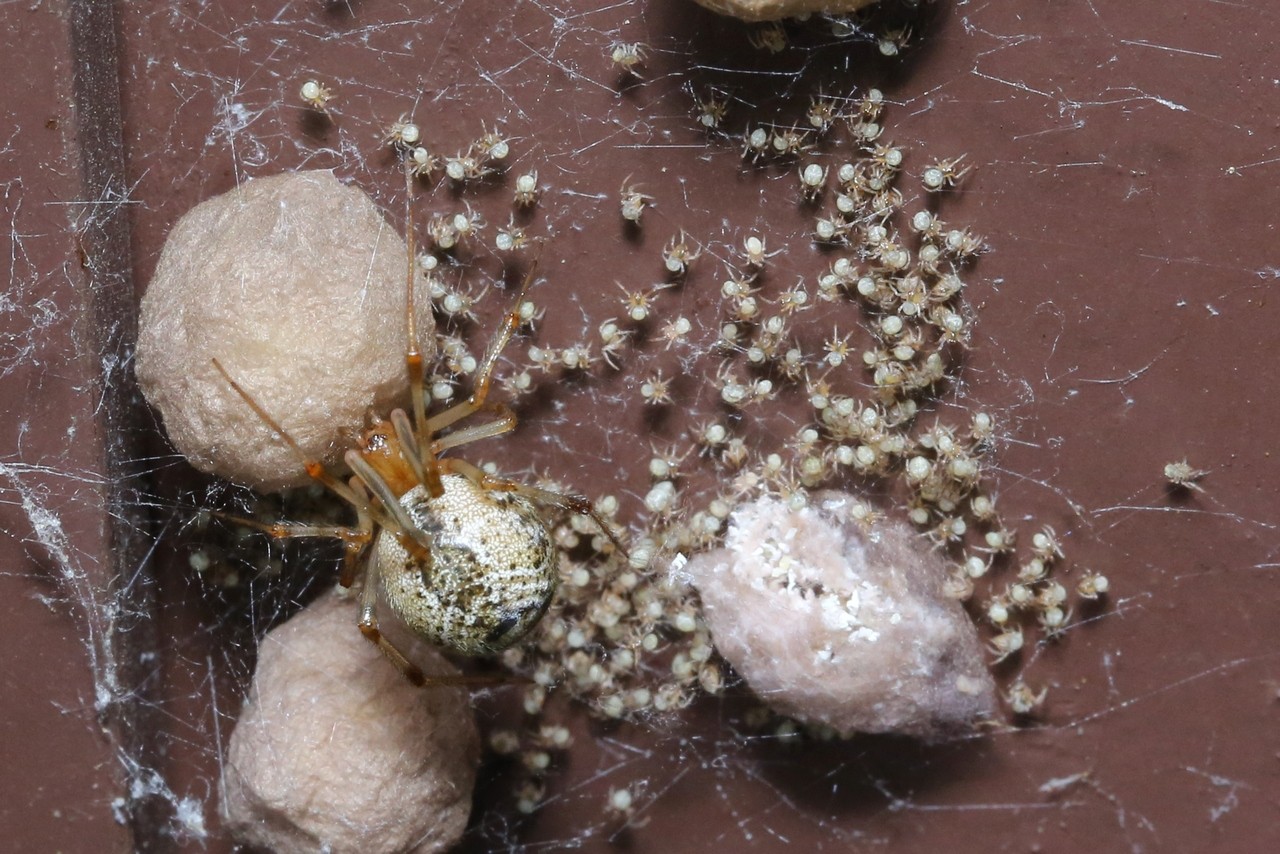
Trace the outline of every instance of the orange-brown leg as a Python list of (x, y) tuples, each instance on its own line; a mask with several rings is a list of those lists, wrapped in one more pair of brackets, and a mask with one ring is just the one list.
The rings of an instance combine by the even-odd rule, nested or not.
[(380, 632), (377, 614), (377, 604), (379, 584), (379, 570), (376, 555), (369, 563), (360, 597), (358, 627), (364, 637), (374, 644), (383, 654), (405, 677), (408, 681), (417, 686), (426, 685), (426, 679), (421, 669), (415, 665), (388, 639)]
[(425, 445), (427, 436), (424, 432), (426, 428), (425, 368), (416, 324), (415, 288), (417, 273), (416, 246), (416, 233), (412, 219), (413, 179), (412, 163), (406, 158), (405, 167), (406, 190), (405, 215), (406, 246), (408, 255), (406, 281), (406, 323), (407, 337), (405, 359), (412, 395), (414, 422), (418, 431), (417, 436), (419, 445)]
[(419, 444), (419, 438), (404, 411), (396, 408), (391, 414), (390, 418), (400, 443), (401, 452), (413, 471), (418, 483), (424, 486), (434, 499), (444, 494), (436, 458), (437, 450), (432, 443)]
[(363, 517), (360, 526), (354, 527), (303, 524), (282, 522), (266, 523), (213, 510), (212, 515), (240, 525), (262, 531), (277, 540), (295, 538), (333, 538), (342, 541), (344, 548), (343, 568), (339, 583), (344, 587), (350, 587), (358, 573), (359, 560), (374, 536), (372, 527)]
[(466, 400), (426, 420), (427, 433), (433, 436), (440, 430), (483, 408), (492, 382), (492, 376), (497, 360), (520, 324), (519, 310), (537, 269), (539, 260), (535, 257), (509, 310), (504, 317), (495, 338), (491, 343), (477, 374), (474, 391)]
[(283, 439), (303, 463), (306, 471), (309, 476), (352, 505), (358, 508), (362, 506), (359, 498), (349, 487), (326, 470), (322, 463), (308, 457), (291, 435), (230, 375), (217, 358), (213, 358), (212, 363), (228, 383), (264, 423)]
[(504, 404), (488, 404), (483, 408), (494, 411), (497, 416), (494, 421), (462, 428), (452, 431), (443, 437), (434, 441), (431, 449), (436, 456), (444, 450), (472, 442), (504, 434), (514, 429), (518, 422), (515, 413)]

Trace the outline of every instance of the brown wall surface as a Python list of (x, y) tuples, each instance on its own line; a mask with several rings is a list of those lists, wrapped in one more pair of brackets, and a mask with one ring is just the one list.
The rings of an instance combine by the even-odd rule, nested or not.
[[(796, 163), (748, 165), (740, 155), (747, 128), (801, 120), (813, 94), (886, 93), (886, 134), (906, 149), (908, 210), (921, 206), (918, 176), (928, 158), (964, 155), (974, 171), (937, 208), (988, 240), (964, 296), (975, 329), (959, 373), (927, 415), (963, 423), (979, 407), (997, 414), (1001, 437), (986, 474), (1006, 519), (1024, 533), (1052, 524), (1075, 577), (1086, 567), (1107, 573), (1114, 592), (1103, 608), (1076, 610), (1070, 631), (996, 668), (1002, 686), (1019, 677), (1050, 690), (1042, 714), (1020, 726), (933, 748), (884, 737), (797, 747), (738, 727), (745, 689), (699, 702), (679, 724), (604, 726), (568, 711), (578, 742), (551, 779), (550, 801), (531, 819), (513, 812), (501, 771), (487, 771), (467, 849), (580, 846), (587, 850), (1271, 850), (1279, 845), (1280, 466), (1275, 449), (1279, 312), (1275, 189), (1280, 161), (1280, 72), (1273, 45), (1278, 11), (1269, 3), (981, 4), (939, 1), (912, 17), (912, 45), (889, 61), (868, 41), (836, 39), (819, 19), (789, 27), (791, 45), (775, 57), (748, 46), (749, 29), (678, 0), (611, 4), (226, 1), (0, 5), (5, 126), (0, 149), (10, 280), (0, 300), (0, 557), (4, 628), (0, 731), (0, 848), (17, 851), (232, 850), (218, 823), (219, 759), (252, 668), (254, 639), (290, 611), (297, 582), (247, 577), (240, 592), (215, 590), (188, 570), (185, 519), (223, 494), (182, 468), (128, 379), (135, 308), (170, 226), (192, 205), (254, 176), (325, 167), (370, 193), (399, 225), (403, 184), (381, 137), (398, 116), (412, 114), (444, 156), (498, 124), (512, 141), (511, 172), (460, 192), (439, 177), (420, 193), (416, 218), (473, 205), (493, 227), (507, 221), (514, 175), (536, 167), (543, 192), (528, 229), (550, 236), (537, 297), (548, 308), (536, 339), (547, 347), (594, 339), (599, 322), (621, 314), (620, 292), (662, 281), (660, 249), (681, 228), (704, 248), (684, 286), (661, 293), (659, 321), (681, 314), (695, 322), (689, 346), (640, 345), (619, 371), (564, 382), (524, 409), (518, 433), (480, 451), (513, 475), (535, 470), (621, 500), (621, 517), (641, 526), (650, 446), (685, 441), (686, 430), (722, 413), (714, 387), (720, 286), (749, 232), (786, 252), (770, 260), (762, 297), (817, 277), (835, 257), (807, 239), (816, 210), (797, 203)], [(802, 392), (747, 411), (742, 430), (759, 447), (783, 447), (813, 417)], [(853, 333), (862, 317), (851, 302), (802, 313), (798, 333), (818, 353), (833, 324)], [(642, 819), (623, 832), (599, 816), (606, 791), (641, 783)], [(693, 121), (693, 96), (710, 86), (731, 96), (724, 135), (707, 135)], [(659, 369), (678, 379), (674, 411), (657, 417), (639, 401), (639, 382)], [(617, 219), (617, 189), (629, 179), (656, 199), (638, 233)], [(617, 41), (649, 45), (641, 80), (622, 81), (607, 56)], [(466, 257), (455, 273), (478, 285), (501, 274), (501, 258), (486, 248)], [(1181, 458), (1206, 471), (1201, 491), (1169, 491), (1161, 469)], [(312, 76), (336, 89), (328, 120), (306, 110), (295, 93)], [(832, 167), (857, 152), (837, 137), (803, 157)], [(472, 340), (483, 342), (503, 300), (486, 300)]]

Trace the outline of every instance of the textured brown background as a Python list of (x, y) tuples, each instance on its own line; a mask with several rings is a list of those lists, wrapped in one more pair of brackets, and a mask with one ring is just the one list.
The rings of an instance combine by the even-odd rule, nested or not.
[[(540, 3), (351, 3), (126, 3), (117, 8), (119, 28), (60, 4), (2, 6), (6, 128), (0, 156), (11, 277), (0, 316), (0, 395), (7, 414), (0, 456), (0, 579), (5, 627), (0, 836), (9, 850), (229, 849), (216, 824), (217, 765), (251, 661), (252, 637), (279, 613), (214, 595), (189, 578), (163, 535), (153, 554), (134, 533), (168, 534), (185, 512), (173, 498), (137, 501), (120, 492), (130, 465), (143, 471), (145, 495), (173, 495), (155, 475), (182, 471), (176, 460), (131, 445), (151, 417), (129, 397), (124, 345), (130, 334), (129, 267), (136, 294), (147, 282), (168, 227), (191, 205), (252, 175), (330, 166), (374, 195), (399, 221), (399, 181), (376, 141), (381, 129), (410, 109), (447, 154), (501, 119), (519, 167), (536, 166), (545, 189), (533, 225), (555, 236), (545, 263), (543, 342), (566, 345), (618, 311), (615, 282), (657, 281), (659, 248), (680, 227), (709, 244), (686, 287), (665, 296), (664, 310), (691, 316), (705, 346), (713, 334), (722, 264), (749, 230), (766, 229), (787, 252), (769, 268), (774, 293), (825, 264), (801, 236), (809, 217), (795, 209), (793, 169), (742, 170), (735, 140), (706, 142), (690, 121), (685, 83), (731, 87), (739, 99), (731, 128), (753, 116), (802, 115), (810, 93), (876, 82), (893, 102), (885, 122), (914, 156), (968, 154), (976, 170), (942, 214), (987, 236), (993, 248), (969, 277), (978, 330), (960, 382), (939, 408), (959, 420), (972, 405), (992, 408), (1007, 428), (993, 476), (1005, 513), (1055, 525), (1073, 563), (1107, 572), (1116, 591), (1110, 609), (999, 673), (1052, 687), (1042, 724), (934, 749), (884, 739), (797, 751), (724, 728), (720, 703), (703, 703), (683, 725), (656, 731), (577, 724), (579, 741), (537, 817), (515, 825), (498, 784), (482, 794), (473, 850), (509, 845), (752, 850), (1266, 850), (1280, 843), (1280, 659), (1276, 404), (1276, 173), (1280, 166), (1280, 71), (1270, 35), (1280, 23), (1271, 3), (939, 4), (915, 27), (919, 46), (893, 65), (810, 31), (774, 60), (747, 49), (743, 28), (676, 0), (588, 8)], [(652, 346), (614, 379), (565, 385), (499, 449), (507, 472), (534, 466), (580, 484), (610, 483), (632, 515), (648, 482), (633, 437), (678, 437), (682, 419), (651, 423), (634, 387), (654, 367), (680, 371), (678, 357)], [(606, 789), (643, 779), (645, 825), (618, 837), (598, 813)], [(629, 174), (659, 201), (636, 240), (617, 224), (614, 192)], [(651, 45), (644, 82), (620, 94), (605, 55), (615, 39)], [(158, 772), (164, 796), (144, 799), (123, 827), (111, 809), (135, 760)], [(296, 104), (296, 87), (311, 74), (336, 83), (335, 122), (315, 123)], [(1168, 495), (1159, 470), (1184, 455), (1209, 472), (1203, 494)], [(784, 401), (752, 436), (780, 444), (806, 416), (799, 400)], [(33, 506), (60, 520), (68, 559), (60, 562), (32, 531)], [(122, 702), (94, 710), (109, 660), (121, 661)], [(140, 620), (110, 626), (101, 616), (110, 583)], [(114, 72), (121, 78), (123, 153), (111, 145)], [(497, 221), (510, 187), (465, 196)], [(694, 420), (710, 406), (695, 380), (678, 385)], [(439, 211), (460, 205), (445, 187), (424, 193), (421, 207)], [(186, 797), (205, 824), (175, 821), (171, 804)], [(1089, 778), (1055, 795), (1040, 786), (1083, 771)], [(815, 342), (827, 334), (828, 316), (815, 312)], [(717, 364), (705, 356), (686, 363), (694, 374)]]

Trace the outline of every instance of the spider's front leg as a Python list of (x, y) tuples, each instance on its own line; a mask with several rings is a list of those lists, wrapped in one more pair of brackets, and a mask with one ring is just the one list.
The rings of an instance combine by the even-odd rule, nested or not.
[[(524, 278), (510, 309), (504, 316), (497, 334), (491, 343), (477, 374), (474, 390), (466, 400), (426, 420), (426, 434), (433, 436), (439, 431), (484, 408), (486, 399), (492, 383), (492, 375), (498, 359), (520, 324), (520, 308), (537, 269), (539, 259), (535, 258)], [(504, 415), (503, 419), (511, 422), (507, 430), (514, 426), (514, 415)]]

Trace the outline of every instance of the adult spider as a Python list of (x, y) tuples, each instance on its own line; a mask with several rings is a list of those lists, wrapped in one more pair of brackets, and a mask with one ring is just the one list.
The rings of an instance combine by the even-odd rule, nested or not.
[[(428, 418), (426, 411), (425, 371), (415, 324), (413, 285), (415, 251), (412, 225), (407, 212), (407, 343), (405, 359), (411, 387), (413, 418), (397, 408), (385, 420), (377, 415), (343, 459), (353, 474), (344, 482), (316, 460), (308, 458), (290, 434), (214, 359), (215, 366), (258, 417), (298, 453), (310, 476), (353, 507), (358, 517), (355, 527), (246, 522), (276, 538), (329, 537), (341, 540), (346, 550), (340, 583), (348, 588), (362, 575), (364, 582), (359, 596), (358, 629), (415, 685), (427, 684), (424, 674), (379, 629), (379, 596), (408, 628), (427, 641), (469, 656), (493, 654), (514, 644), (530, 632), (547, 609), (558, 582), (556, 547), (538, 508), (545, 505), (591, 517), (625, 555), (625, 549), (587, 498), (538, 488), (488, 474), (467, 461), (441, 454), (460, 445), (508, 433), (517, 425), (516, 416), (505, 404), (487, 402), (495, 363), (521, 322), (520, 310), (538, 264), (534, 259), (478, 370), (473, 392), (466, 400)], [(493, 420), (471, 426), (454, 426), (480, 411), (494, 414)]]

